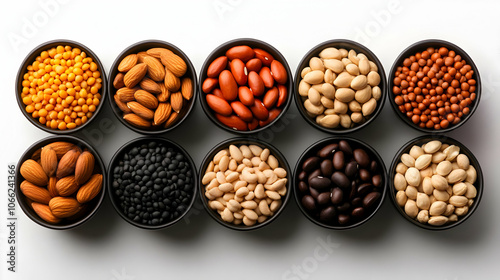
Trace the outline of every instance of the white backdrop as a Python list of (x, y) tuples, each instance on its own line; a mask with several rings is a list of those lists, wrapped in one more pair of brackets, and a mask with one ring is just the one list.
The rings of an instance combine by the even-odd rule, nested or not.
[[(138, 1), (130, 4), (125, 1), (83, 1), (42, 0), (38, 1), (10, 1), (1, 11), (1, 50), (0, 82), (3, 98), (0, 103), (1, 149), (0, 218), (1, 248), (0, 267), (4, 279), (159, 279), (235, 279), (345, 279), (438, 279), (443, 280), (498, 279), (495, 263), (500, 251), (500, 226), (498, 200), (500, 196), (498, 166), (500, 133), (498, 127), (500, 39), (499, 6), (496, 1), (300, 1), (209, 0), (205, 1)], [(303, 55), (312, 47), (323, 41), (339, 38), (356, 40), (371, 49), (381, 60), (387, 73), (398, 54), (409, 45), (422, 39), (437, 38), (453, 42), (468, 52), (479, 68), (483, 84), (483, 96), (477, 112), (465, 125), (449, 134), (469, 147), (481, 163), (485, 177), (484, 196), (478, 209), (469, 220), (452, 230), (440, 232), (425, 231), (404, 221), (387, 198), (381, 209), (371, 221), (355, 230), (338, 232), (318, 227), (304, 217), (292, 199), (282, 215), (270, 225), (258, 231), (236, 232), (223, 227), (211, 219), (198, 203), (188, 217), (172, 227), (158, 231), (147, 231), (133, 227), (120, 218), (107, 200), (94, 218), (76, 229), (65, 231), (48, 230), (34, 223), (18, 208), (16, 273), (7, 271), (7, 163), (15, 163), (29, 145), (49, 135), (36, 128), (25, 119), (16, 104), (14, 86), (16, 73), (23, 58), (34, 47), (46, 41), (61, 38), (76, 40), (88, 46), (98, 55), (108, 72), (115, 58), (125, 47), (143, 39), (161, 39), (175, 44), (190, 57), (198, 73), (207, 55), (221, 43), (240, 37), (251, 37), (268, 42), (282, 52), (294, 72)], [(378, 150), (388, 167), (400, 145), (421, 134), (404, 125), (386, 102), (380, 117), (367, 128), (351, 135), (367, 142)], [(313, 128), (302, 119), (293, 103), (286, 117), (291, 123), (258, 135), (282, 151), (293, 168), (302, 151), (312, 143), (329, 135)], [(180, 127), (165, 136), (183, 145), (199, 166), (206, 152), (216, 144), (233, 135), (219, 129), (207, 119), (198, 103), (190, 118)], [(94, 144), (107, 164), (119, 146), (138, 136), (116, 120), (110, 109), (106, 109), (92, 125), (76, 135)], [(110, 120), (114, 123), (109, 129), (101, 127)]]

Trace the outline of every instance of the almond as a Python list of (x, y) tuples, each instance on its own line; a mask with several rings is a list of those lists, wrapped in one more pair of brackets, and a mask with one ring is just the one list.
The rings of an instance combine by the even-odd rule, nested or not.
[(129, 88), (133, 88), (135, 86), (143, 79), (147, 72), (147, 68), (146, 64), (142, 63), (136, 65), (125, 74), (124, 78), (124, 82), (125, 86)]
[(115, 94), (114, 97), (115, 103), (123, 113), (129, 113), (132, 111), (127, 107), (126, 103), (122, 102), (119, 97), (118, 94)]
[(41, 151), (42, 149), (40, 148), (36, 150), (35, 150), (31, 157), (31, 159), (36, 161), (40, 160), (41, 155)]
[(149, 76), (155, 81), (161, 81), (164, 79), (165, 75), (165, 69), (161, 62), (156, 58), (150, 56), (146, 56), (143, 58), (143, 62), (147, 65), (148, 71)]
[(137, 54), (138, 58), (138, 63), (142, 63), (144, 62), (144, 58), (151, 55), (146, 54), (148, 53), (144, 51), (143, 51), (141, 52), (140, 52)]
[(121, 61), (118, 66), (118, 71), (122, 72), (126, 72), (132, 69), (137, 63), (138, 59), (137, 54), (130, 54), (121, 60)]
[(77, 184), (81, 186), (82, 185), (90, 178), (92, 174), (94, 169), (95, 159), (93, 155), (93, 154), (88, 151), (84, 151), (84, 152), (80, 154), (76, 163), (75, 168), (75, 180)]
[(170, 92), (163, 83), (160, 85), (162, 92), (157, 97), (159, 102), (164, 102), (168, 101), (168, 100), (170, 96)]
[(147, 54), (151, 56), (156, 58), (160, 58), (162, 52), (170, 52), (171, 54), (171, 51), (165, 48), (161, 48), (159, 47), (157, 48), (152, 48), (146, 51)]
[(124, 79), (124, 74), (122, 73), (118, 73), (113, 81), (113, 85), (115, 89), (119, 89), (125, 86), (123, 79)]
[(60, 222), (61, 220), (53, 215), (48, 205), (41, 204), (39, 203), (34, 202), (30, 204), (37, 215), (45, 221), (52, 224), (56, 224)]
[(164, 127), (167, 128), (173, 125), (177, 119), (179, 115), (178, 113), (174, 111), (174, 112), (171, 113), (170, 116), (166, 122)]
[(180, 112), (183, 106), (183, 97), (181, 93), (182, 92), (174, 92), (176, 93), (172, 93), (170, 98), (170, 102), (173, 110), (178, 113)]
[(191, 78), (187, 77), (186, 77), (182, 79), (181, 84), (181, 91), (182, 95), (186, 100), (190, 100), (192, 98), (193, 94), (193, 86)]
[(172, 52), (162, 52), (160, 55), (161, 63), (166, 66), (167, 70), (171, 72), (176, 76), (179, 77), (183, 76), (186, 72), (187, 70), (187, 66), (185, 62), (181, 57), (177, 55)]
[(167, 69), (166, 70), (166, 71), (164, 83), (165, 87), (171, 92), (174, 92), (179, 90), (181, 83), (180, 84), (180, 79)]
[(62, 197), (58, 196), (51, 199), (49, 203), (49, 207), (53, 215), (58, 218), (66, 218), (70, 217), (74, 215), (79, 212), (80, 204), (76, 199), (69, 197)]
[(47, 176), (50, 177), (54, 175), (56, 171), (58, 164), (57, 155), (54, 149), (49, 146), (48, 147), (44, 147), (41, 152), (41, 159), (40, 157), (42, 167)]
[(115, 93), (117, 94), (120, 101), (124, 103), (131, 102), (129, 101), (134, 101), (134, 93), (139, 89), (135, 88), (130, 88), (124, 87), (120, 89)]
[(49, 180), (47, 187), (47, 191), (48, 190), (51, 197), (59, 196), (57, 189), (56, 190), (57, 178), (55, 177), (50, 177)]
[(88, 182), (79, 189), (76, 197), (78, 202), (83, 204), (90, 201), (98, 195), (102, 188), (103, 176), (100, 174), (94, 174), (88, 181)]
[(59, 162), (57, 170), (56, 175), (57, 178), (61, 178), (65, 177), (74, 173), (75, 169), (76, 162), (81, 153), (79, 149), (73, 149), (69, 151), (63, 156)]
[(156, 109), (158, 106), (158, 99), (152, 94), (147, 91), (143, 90), (139, 90), (134, 93), (135, 100), (147, 108), (152, 109)]
[(162, 92), (161, 89), (160, 85), (151, 79), (147, 78), (144, 78), (139, 84), (142, 89), (149, 92), (154, 94), (158, 94)]
[(20, 185), (21, 192), (28, 198), (32, 200), (34, 202), (38, 202), (44, 204), (48, 204), (52, 197), (51, 196), (47, 189), (37, 186), (33, 184), (26, 180), (24, 180)]
[(75, 144), (67, 142), (59, 141), (55, 142), (54, 142), (47, 145), (44, 147), (50, 147), (56, 151), (57, 157), (59, 161), (68, 151), (77, 147)]
[(153, 119), (154, 115), (154, 112), (139, 103), (135, 101), (131, 101), (133, 102), (128, 102), (127, 105), (132, 111), (134, 113), (142, 118), (146, 120), (150, 120)]
[(170, 104), (168, 103), (160, 103), (154, 114), (154, 120), (153, 124), (155, 125), (159, 125), (165, 122), (169, 117), (172, 111), (172, 108)]
[(124, 119), (129, 123), (137, 127), (142, 128), (148, 128), (151, 126), (151, 122), (148, 121), (133, 113), (129, 113), (124, 115), (123, 118)]
[(38, 186), (46, 186), (48, 181), (48, 178), (46, 174), (40, 164), (33, 160), (29, 159), (28, 159), (21, 165), (20, 172), (23, 177), (29, 182)]
[(56, 189), (60, 196), (69, 196), (76, 192), (78, 190), (78, 186), (75, 179), (75, 176), (68, 176), (62, 178), (57, 181), (56, 185)]

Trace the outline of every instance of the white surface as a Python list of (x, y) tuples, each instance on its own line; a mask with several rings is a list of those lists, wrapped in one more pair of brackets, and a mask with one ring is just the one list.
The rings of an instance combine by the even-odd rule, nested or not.
[[(2, 238), (0, 242), (2, 279), (200, 279), (293, 279), (423, 279), (498, 279), (494, 261), (500, 252), (498, 206), (496, 202), (500, 196), (498, 164), (500, 135), (498, 129), (500, 38), (497, 1), (393, 1), (395, 9), (385, 1), (261, 1), (225, 0), (193, 1), (138, 1), (128, 5), (125, 1), (88, 1), (77, 3), (66, 1), (42, 0), (38, 1), (10, 1), (1, 11), (1, 57), (0, 78), (3, 98), (0, 106), (2, 139), (0, 205)], [(270, 43), (283, 54), (294, 72), (303, 55), (314, 46), (329, 39), (342, 38), (357, 40), (371, 49), (381, 60), (387, 73), (398, 54), (409, 45), (422, 39), (437, 38), (451, 41), (466, 50), (479, 68), (483, 84), (483, 95), (479, 109), (466, 125), (449, 134), (469, 147), (481, 163), (485, 177), (485, 192), (479, 208), (470, 220), (452, 230), (441, 232), (424, 231), (404, 221), (387, 198), (382, 208), (372, 220), (355, 230), (338, 232), (321, 228), (308, 221), (299, 211), (293, 198), (279, 218), (267, 227), (254, 232), (236, 232), (223, 227), (211, 219), (200, 206), (183, 221), (170, 228), (158, 231), (147, 231), (133, 227), (120, 218), (107, 200), (93, 219), (74, 230), (62, 231), (48, 230), (34, 223), (18, 207), (17, 256), (17, 273), (8, 272), (6, 266), (6, 164), (16, 162), (29, 145), (49, 135), (30, 124), (21, 113), (15, 101), (14, 87), (15, 75), (24, 56), (34, 47), (46, 41), (59, 38), (76, 40), (88, 46), (99, 56), (108, 73), (115, 58), (125, 47), (144, 39), (161, 39), (175, 44), (190, 57), (198, 73), (207, 55), (221, 43), (240, 37), (253, 37)], [(367, 142), (378, 150), (388, 167), (395, 153), (405, 142), (421, 134), (403, 125), (387, 103), (377, 120), (362, 131), (351, 135)], [(199, 166), (206, 152), (220, 141), (232, 136), (218, 128), (207, 119), (198, 103), (192, 115), (182, 126), (165, 136), (183, 145)], [(286, 117), (292, 124), (258, 135), (281, 150), (293, 168), (301, 152), (312, 143), (328, 136), (305, 123), (293, 103)], [(94, 144), (107, 164), (118, 147), (139, 135), (128, 130), (116, 120), (110, 109), (106, 109), (92, 125), (76, 135)], [(110, 119), (114, 124), (110, 132), (98, 126)], [(25, 38), (18, 46), (10, 42), (11, 36)], [(321, 245), (328, 240), (335, 243), (333, 248), (324, 249)], [(55, 3), (48, 14), (41, 3)], [(301, 274), (294, 274), (293, 267), (300, 267)]]

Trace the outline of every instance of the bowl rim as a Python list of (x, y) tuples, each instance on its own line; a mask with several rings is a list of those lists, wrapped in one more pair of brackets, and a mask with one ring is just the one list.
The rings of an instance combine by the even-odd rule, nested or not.
[[(405, 48), (397, 57), (394, 61), (388, 76), (388, 82), (387, 80), (388, 88), (387, 93), (389, 102), (393, 110), (400, 120), (401, 120), (409, 126), (421, 132), (437, 134), (441, 134), (449, 132), (460, 127), (471, 118), (477, 109), (478, 106), (481, 99), (482, 85), (479, 70), (473, 60), (468, 53), (458, 46), (448, 41), (440, 39), (424, 39), (416, 42)], [(471, 67), (474, 72), (473, 78), (476, 80), (476, 99), (470, 107), (470, 113), (461, 119), (461, 120), (458, 124), (449, 126), (448, 128), (436, 130), (434, 129), (422, 128), (416, 125), (405, 115), (399, 111), (398, 107), (395, 103), (393, 96), (393, 91), (394, 83), (392, 78), (398, 67), (403, 63), (404, 59), (416, 53), (424, 50), (431, 46), (436, 47), (446, 47), (462, 57)]]
[[(386, 79), (386, 74), (382, 63), (376, 55), (366, 46), (358, 42), (347, 39), (331, 39), (317, 44), (306, 53), (298, 64), (295, 74), (295, 78), (294, 82), (295, 90), (293, 93), (296, 105), (301, 115), (307, 123), (319, 130), (334, 135), (344, 135), (358, 131), (372, 123), (381, 113), (386, 99), (386, 93), (388, 86)], [(308, 61), (314, 56), (318, 56), (322, 49), (330, 47), (353, 49), (358, 53), (363, 53), (373, 62), (378, 66), (378, 73), (380, 76), (380, 84), (378, 85), (381, 90), (381, 97), (377, 102), (377, 108), (367, 121), (359, 125), (347, 129), (341, 128), (326, 128), (316, 123), (314, 119), (308, 116), (298, 91), (300, 81), (302, 80), (301, 73), (303, 69), (308, 66)]]
[[(271, 127), (279, 121), (287, 112), (292, 101), (292, 97), (291, 96), (294, 91), (294, 85), (292, 72), (286, 59), (283, 54), (270, 44), (261, 40), (253, 38), (237, 38), (225, 42), (216, 47), (206, 58), (202, 66), (199, 77), (199, 82), (198, 93), (200, 96), (199, 100), (202, 108), (206, 115), (215, 125), (224, 130), (240, 136), (251, 135), (256, 134)], [(286, 70), (288, 79), (286, 84), (288, 95), (284, 106), (280, 114), (270, 123), (263, 127), (259, 127), (253, 130), (247, 131), (236, 130), (222, 124), (214, 116), (213, 111), (208, 107), (202, 87), (203, 81), (207, 77), (206, 72), (210, 64), (219, 56), (230, 48), (239, 45), (247, 45), (253, 48), (260, 48), (268, 52), (276, 58), (277, 57), (279, 62), (282, 63)]]
[[(190, 211), (194, 204), (197, 194), (197, 179), (198, 175), (195, 163), (194, 162), (189, 154), (183, 147), (172, 140), (158, 136), (141, 136), (131, 140), (120, 146), (120, 147), (113, 155), (108, 166), (108, 182), (107, 187), (109, 188), (108, 192), (108, 196), (114, 209), (119, 215), (123, 219), (130, 224), (139, 228), (149, 230), (157, 230), (169, 227), (177, 223), (184, 218), (186, 214)], [(114, 177), (114, 169), (116, 166), (117, 161), (121, 160), (121, 157), (125, 151), (133, 146), (146, 142), (148, 143), (153, 141), (160, 142), (167, 145), (172, 146), (179, 150), (186, 158), (191, 166), (193, 173), (193, 195), (189, 204), (184, 212), (180, 216), (173, 220), (160, 225), (147, 225), (133, 221), (124, 214), (115, 200), (115, 195), (113, 192), (112, 186)]]
[[(77, 137), (70, 135), (52, 135), (37, 141), (29, 146), (22, 155), (17, 163), (16, 168), (15, 188), (17, 204), (19, 205), (25, 214), (27, 216), (33, 221), (38, 224), (49, 229), (60, 230), (72, 229), (83, 224), (92, 218), (97, 213), (101, 206), (106, 195), (106, 185), (107, 169), (101, 157), (95, 148), (85, 141)], [(99, 164), (103, 178), (102, 186), (99, 197), (94, 208), (94, 209), (80, 219), (72, 223), (66, 224), (65, 225), (51, 224), (45, 221), (36, 215), (32, 214), (25, 200), (25, 195), (21, 192), (20, 187), (23, 178), (20, 172), (20, 169), (23, 162), (32, 157), (34, 151), (48, 144), (60, 141), (69, 142), (88, 149), (93, 155), (97, 163)]]
[[(302, 214), (309, 220), (315, 224), (324, 228), (335, 230), (349, 230), (354, 229), (365, 224), (375, 216), (382, 206), (387, 195), (388, 190), (388, 179), (386, 166), (381, 156), (373, 147), (362, 140), (346, 136), (329, 136), (312, 143), (299, 157), (296, 163), (294, 171), (293, 182), (294, 194), (295, 200)], [(345, 140), (349, 142), (365, 149), (375, 157), (381, 167), (380, 175), (382, 176), (383, 180), (382, 194), (379, 202), (371, 214), (364, 219), (356, 223), (344, 226), (336, 226), (325, 224), (311, 216), (304, 208), (301, 203), (301, 197), (299, 198), (298, 186), (299, 180), (298, 181), (299, 170), (306, 156), (310, 153), (317, 150), (321, 146), (327, 145), (329, 143), (341, 141), (339, 140)]]
[[(105, 69), (99, 58), (92, 50), (82, 43), (76, 41), (65, 39), (53, 39), (40, 44), (31, 50), (25, 57), (19, 67), (16, 77), (15, 87), (16, 101), (23, 115), (36, 127), (46, 132), (57, 135), (68, 135), (81, 130), (98, 117), (99, 114), (104, 106), (104, 100), (106, 99), (108, 86), (107, 83), (108, 82)], [(26, 68), (34, 62), (34, 59), (42, 52), (58, 45), (68, 45), (74, 48), (78, 48), (87, 53), (99, 67), (101, 78), (102, 79), (101, 96), (100, 102), (91, 118), (85, 123), (72, 129), (61, 130), (48, 128), (35, 119), (29, 114), (25, 110), (26, 105), (22, 101), (21, 97), (22, 89), (22, 82), (24, 74), (27, 72)]]
[[(201, 164), (198, 179), (199, 196), (204, 209), (208, 212), (209, 216), (220, 224), (227, 228), (238, 231), (250, 231), (259, 229), (269, 224), (279, 217), (286, 207), (292, 195), (293, 189), (291, 186), (292, 175), (290, 167), (284, 155), (274, 146), (261, 140), (247, 137), (233, 137), (222, 141), (217, 144), (207, 152)], [(214, 210), (210, 209), (208, 205), (207, 199), (204, 195), (205, 187), (202, 183), (202, 179), (205, 173), (204, 173), (209, 163), (213, 158), (215, 154), (229, 145), (257, 145), (263, 148), (268, 148), (273, 156), (277, 158), (280, 164), (280, 167), (285, 169), (287, 172), (287, 192), (282, 200), (282, 204), (275, 214), (262, 223), (257, 223), (252, 226), (238, 225), (231, 224), (223, 221)]]
[(480, 203), (483, 194), (484, 182), (483, 173), (479, 162), (472, 152), (463, 144), (454, 138), (444, 135), (421, 135), (406, 142), (395, 154), (388, 172), (388, 177), (393, 178), (395, 173), (396, 165), (400, 162), (400, 158), (403, 153), (408, 152), (412, 146), (426, 143), (433, 140), (438, 140), (445, 144), (452, 144), (460, 147), (460, 151), (468, 157), (471, 163), (470, 163), (476, 170), (477, 174), (477, 178), (474, 184), (477, 190), (477, 194), (474, 200), (473, 206), (469, 208), (468, 213), (456, 222), (442, 226), (432, 226), (427, 224), (423, 224), (413, 219), (410, 219), (404, 211), (403, 208), (398, 205), (395, 199), (396, 192), (394, 185), (394, 180), (389, 180), (389, 194), (393, 205), (404, 219), (413, 224), (423, 229), (435, 231), (447, 230), (455, 227), (461, 224), (471, 216), (475, 211)]
[[(108, 102), (112, 110), (115, 117), (125, 126), (131, 130), (143, 135), (157, 135), (169, 132), (181, 125), (191, 114), (192, 111), (196, 104), (196, 94), (198, 86), (196, 70), (189, 57), (178, 47), (170, 42), (154, 39), (147, 39), (149, 40), (144, 40), (131, 44), (121, 51), (116, 57), (109, 71), (108, 84)], [(163, 47), (172, 51), (183, 58), (186, 63), (188, 69), (184, 75), (191, 73), (190, 78), (192, 79), (193, 87), (193, 96), (189, 102), (189, 107), (182, 118), (169, 127), (157, 130), (148, 130), (133, 126), (123, 119), (123, 113), (116, 105), (114, 101), (114, 94), (117, 90), (113, 87), (113, 81), (119, 71), (117, 69), (118, 65), (125, 56), (136, 52), (131, 50), (142, 47), (143, 51), (153, 47)], [(151, 44), (156, 46), (144, 47)]]

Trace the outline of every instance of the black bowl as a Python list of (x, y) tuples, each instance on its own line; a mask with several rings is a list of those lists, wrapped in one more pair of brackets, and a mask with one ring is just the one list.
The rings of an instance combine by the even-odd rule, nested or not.
[[(220, 224), (231, 229), (241, 231), (246, 231), (261, 228), (269, 224), (273, 221), (280, 215), (287, 204), (291, 195), (292, 189), (290, 186), (291, 178), (290, 168), (286, 159), (281, 152), (271, 145), (262, 141), (255, 139), (250, 139), (242, 137), (235, 137), (222, 141), (209, 151), (202, 162), (198, 181), (200, 196), (203, 205), (205, 209), (212, 218)], [(223, 221), (219, 214), (208, 206), (208, 198), (204, 195), (205, 191), (205, 187), (202, 183), (202, 179), (209, 164), (217, 153), (222, 150), (229, 148), (230, 145), (234, 145), (238, 146), (245, 145), (257, 145), (263, 148), (267, 148), (270, 150), (270, 154), (275, 156), (279, 163), (280, 167), (286, 170), (288, 182), (287, 183), (287, 191), (284, 197), (282, 197), (282, 205), (272, 216), (262, 223), (257, 223), (252, 226), (247, 226), (243, 224), (237, 225)]]
[[(398, 117), (405, 123), (411, 127), (422, 132), (429, 133), (445, 133), (453, 130), (463, 125), (468, 120), (469, 120), (478, 107), (481, 96), (481, 81), (478, 69), (472, 59), (463, 49), (452, 43), (443, 40), (435, 39), (430, 39), (424, 40), (415, 43), (406, 48), (396, 59), (388, 76), (388, 89), (387, 91), (389, 103)], [(463, 117), (460, 122), (454, 125), (450, 124), (449, 128), (436, 130), (434, 129), (422, 128), (412, 122), (411, 118), (408, 117), (399, 110), (397, 105), (394, 100), (393, 88), (394, 86), (394, 75), (398, 67), (402, 65), (404, 60), (409, 57), (425, 50), (430, 47), (437, 48), (444, 47), (454, 51), (458, 55), (459, 55), (471, 66), (474, 73), (473, 77), (476, 81), (476, 98), (470, 106), (470, 113)]]
[[(142, 137), (129, 141), (118, 149), (113, 156), (108, 167), (108, 171), (109, 175), (108, 180), (109, 196), (113, 206), (118, 214), (127, 222), (137, 227), (144, 229), (152, 230), (164, 228), (173, 225), (182, 219), (187, 214), (194, 204), (195, 199), (197, 192), (197, 176), (196, 167), (192, 159), (185, 149), (176, 143), (168, 139), (159, 137), (150, 136), (148, 137)], [(114, 170), (118, 163), (123, 160), (123, 156), (129, 149), (154, 141), (164, 144), (167, 147), (172, 147), (184, 155), (188, 162), (193, 173), (192, 179), (193, 181), (193, 192), (191, 200), (183, 213), (173, 220), (157, 225), (149, 225), (137, 222), (125, 215), (122, 211), (113, 186), (114, 176)]]
[[(482, 171), (479, 163), (472, 152), (468, 148), (458, 141), (452, 138), (446, 136), (424, 135), (411, 140), (402, 146), (396, 154), (391, 164), (389, 171), (389, 195), (398, 212), (409, 222), (421, 228), (429, 230), (444, 230), (452, 228), (461, 224), (471, 216), (477, 208), (481, 200), (483, 192), (483, 186), (484, 184)], [(403, 153), (408, 153), (413, 145), (422, 145), (433, 140), (438, 140), (445, 144), (454, 145), (460, 147), (460, 152), (466, 155), (469, 159), (470, 163), (476, 170), (477, 174), (477, 178), (474, 184), (477, 190), (477, 194), (474, 203), (465, 216), (459, 218), (457, 222), (455, 222), (441, 226), (434, 226), (427, 224), (423, 224), (411, 218), (405, 213), (404, 209), (397, 204), (396, 198), (396, 190), (394, 186), (394, 177), (396, 168), (398, 163), (401, 162), (400, 158)]]
[[(104, 68), (101, 62), (95, 53), (87, 47), (79, 42), (63, 39), (59, 39), (46, 42), (38, 46), (31, 51), (28, 54), (23, 61), (18, 71), (15, 85), (16, 89), (16, 99), (19, 107), (25, 117), (35, 126), (49, 133), (61, 135), (77, 132), (85, 127), (95, 119), (101, 110), (107, 94), (107, 81)], [(61, 130), (49, 128), (42, 124), (36, 119), (31, 116), (31, 114), (27, 113), (21, 97), (23, 76), (27, 71), (27, 67), (32, 64), (42, 51), (46, 51), (59, 45), (65, 45), (80, 49), (93, 59), (93, 60), (98, 66), (102, 80), (100, 92), (101, 96), (100, 103), (91, 118), (85, 123), (72, 129)]]
[[(108, 85), (109, 99), (109, 103), (115, 115), (123, 125), (136, 132), (148, 135), (156, 135), (171, 131), (180, 125), (187, 118), (194, 107), (196, 101), (197, 81), (195, 69), (188, 56), (180, 49), (176, 46), (168, 42), (157, 40), (146, 40), (135, 43), (123, 50), (116, 58), (110, 70)], [(184, 104), (182, 109), (174, 124), (173, 124), (167, 128), (160, 127), (156, 128), (141, 128), (134, 126), (123, 119), (123, 113), (116, 104), (114, 100), (114, 96), (118, 90), (113, 86), (113, 82), (117, 74), (119, 73), (118, 68), (119, 63), (129, 54), (136, 54), (143, 51), (146, 51), (151, 48), (165, 48), (170, 50), (184, 60), (187, 66), (187, 72), (182, 76), (191, 78), (193, 85), (193, 97), (188, 101), (184, 100)]]
[[(387, 89), (387, 83), (384, 69), (382, 64), (376, 55), (369, 49), (363, 45), (357, 42), (345, 39), (336, 39), (323, 42), (317, 45), (307, 52), (299, 63), (295, 76), (295, 90), (294, 94), (296, 105), (304, 119), (314, 127), (322, 131), (333, 134), (348, 134), (359, 130), (368, 125), (375, 120), (382, 110), (385, 100), (385, 92)], [(312, 57), (317, 57), (322, 50), (329, 47), (333, 47), (338, 49), (343, 48), (349, 51), (352, 49), (356, 51), (356, 53), (364, 53), (368, 59), (376, 64), (381, 79), (379, 86), (381, 90), (381, 98), (377, 102), (377, 107), (373, 113), (368, 118), (363, 124), (357, 124), (351, 128), (344, 128), (340, 126), (336, 128), (327, 128), (320, 125), (316, 122), (315, 118), (311, 118), (304, 107), (304, 102), (298, 92), (299, 84), (302, 79), (301, 74), (302, 70), (309, 65), (309, 62)]]
[[(200, 96), (200, 102), (205, 113), (210, 120), (218, 126), (223, 129), (230, 132), (243, 135), (247, 135), (257, 133), (270, 127), (278, 121), (281, 117), (285, 115), (291, 103), (293, 90), (293, 77), (288, 64), (284, 56), (276, 49), (271, 45), (265, 42), (251, 38), (242, 38), (236, 39), (224, 43), (211, 52), (203, 64), (200, 75), (198, 92)], [(286, 84), (288, 95), (284, 106), (280, 114), (271, 122), (265, 126), (249, 131), (236, 130), (223, 124), (215, 117), (214, 112), (208, 105), (205, 98), (206, 94), (202, 90), (203, 81), (207, 78), (207, 70), (210, 64), (217, 58), (225, 55), (226, 51), (235, 46), (239, 46), (240, 45), (246, 45), (252, 48), (259, 48), (267, 52), (280, 62), (282, 63), (286, 70), (288, 75), (288, 79)]]
[[(70, 229), (80, 225), (89, 220), (98, 210), (104, 200), (106, 188), (106, 168), (101, 158), (95, 149), (88, 143), (78, 138), (67, 135), (62, 135), (60, 136), (50, 136), (39, 141), (30, 146), (24, 153), (17, 164), (15, 186), (18, 203), (25, 214), (32, 220), (38, 224), (47, 228), (59, 230)], [(20, 168), (23, 162), (29, 159), (36, 159), (35, 151), (38, 153), (38, 159), (40, 155), (37, 151), (46, 145), (58, 141), (63, 141), (72, 143), (82, 148), (88, 149), (94, 156), (95, 160), (94, 171), (103, 175), (103, 183), (100, 193), (94, 199), (87, 203), (87, 209), (85, 214), (77, 214), (78, 218), (66, 218), (59, 224), (51, 224), (40, 218), (28, 203), (26, 198), (20, 189), (20, 184), (24, 179), (20, 172)]]
[[(383, 160), (374, 148), (362, 141), (351, 137), (337, 136), (339, 137), (329, 137), (318, 141), (309, 146), (301, 155), (295, 167), (293, 179), (293, 184), (295, 199), (301, 212), (311, 221), (317, 225), (328, 229), (341, 230), (352, 229), (362, 225), (371, 219), (378, 211), (382, 205), (386, 196), (387, 190), (387, 174), (385, 165)], [(324, 223), (317, 218), (311, 215), (304, 207), (301, 202), (302, 197), (298, 188), (300, 180), (299, 179), (299, 175), (302, 170), (302, 165), (305, 160), (306, 159), (312, 156), (316, 156), (316, 153), (322, 148), (329, 144), (338, 142), (341, 140), (345, 140), (350, 144), (353, 150), (356, 148), (362, 148), (369, 154), (371, 159), (376, 160), (378, 164), (382, 178), (382, 194), (377, 206), (373, 208), (372, 213), (371, 213), (363, 219), (352, 224), (342, 225)]]

